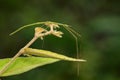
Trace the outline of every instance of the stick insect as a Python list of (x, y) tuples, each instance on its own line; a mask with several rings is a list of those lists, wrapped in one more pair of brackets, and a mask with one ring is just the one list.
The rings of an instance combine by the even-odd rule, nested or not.
[(35, 34), (33, 38), (26, 46), (21, 49), (20, 50), (12, 59), (2, 70), (1, 72), (0, 70), (0, 76), (5, 70), (6, 72), (6, 70), (11, 63), (19, 56), (23, 53), (24, 53), (24, 49), (27, 48), (35, 41), (39, 38), (41, 38), (43, 41), (43, 38), (44, 36), (52, 34), (53, 35), (61, 38), (63, 33), (64, 32), (58, 31), (57, 32), (56, 28), (61, 28), (62, 27), (66, 30), (74, 37), (76, 42), (76, 46), (77, 58), (79, 58), (79, 54), (78, 43), (78, 38), (82, 36), (74, 30), (68, 25), (55, 22), (47, 21), (45, 22), (38, 22), (26, 25), (21, 27), (9, 35), (12, 35), (23, 29), (31, 26), (42, 25), (46, 25), (50, 30), (49, 31), (43, 28), (37, 27), (35, 29)]
[[(77, 32), (74, 29), (72, 29), (72, 27), (66, 24), (58, 23), (57, 22), (46, 21), (46, 22), (36, 22), (36, 23), (29, 24), (21, 27), (20, 28), (10, 34), (10, 35), (12, 35), (18, 32), (18, 31), (21, 31), (23, 29), (31, 26), (40, 25), (42, 24), (45, 25), (49, 27), (52, 28), (52, 26), (53, 26), (54, 28), (59, 28), (62, 27), (68, 31), (75, 38), (75, 42), (76, 42), (76, 53), (77, 53), (77, 58), (80, 58), (78, 57), (79, 56), (79, 49), (78, 49), (78, 38), (80, 38), (82, 36)], [(61, 36), (59, 36), (60, 38)], [(51, 25), (53, 25), (51, 26)], [(56, 35), (57, 36), (57, 35)]]
[[(59, 23), (55, 22), (48, 21), (44, 22), (38, 22), (27, 25), (26, 25), (22, 27), (21, 27), (9, 35), (12, 35), (18, 32), (19, 31), (20, 31), (25, 28), (32, 26), (39, 25), (45, 25), (49, 27), (50, 29), (51, 27), (51, 30), (58, 28), (62, 28), (61, 27), (65, 29), (65, 30), (69, 32), (70, 35), (74, 37), (76, 46), (75, 45), (76, 49), (77, 56), (76, 54), (76, 56), (79, 60), (79, 48), (78, 39), (82, 36), (77, 32), (70, 26), (66, 24)], [(79, 77), (79, 63), (76, 65), (78, 65), (77, 69), (77, 73)], [(59, 35), (59, 36), (55, 34), (52, 34), (58, 37), (63, 37)], [(63, 33), (61, 32), (60, 32), (61, 34)], [(42, 37), (41, 39), (43, 39)]]

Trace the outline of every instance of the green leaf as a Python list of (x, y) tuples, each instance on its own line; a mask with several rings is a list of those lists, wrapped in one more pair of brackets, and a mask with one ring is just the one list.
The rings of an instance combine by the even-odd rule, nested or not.
[[(0, 74), (0, 77), (15, 75), (20, 74), (35, 68), (41, 66), (52, 63), (62, 60), (70, 61), (85, 62), (87, 61), (83, 59), (77, 59), (73, 58), (63, 55), (53, 52), (44, 50), (35, 49), (29, 48), (27, 48), (24, 50), (26, 54), (31, 55), (38, 56), (40, 57), (32, 57), (34, 56), (26, 57), (18, 57), (9, 67), (1, 76)], [(7, 58), (5, 59), (0, 59), (0, 70), (2, 70), (5, 65), (11, 60), (9, 59), (13, 59), (11, 58)]]
[[(15, 61), (15, 62), (11, 64), (7, 70), (1, 75), (0, 76), (1, 77), (15, 75), (20, 74), (35, 68), (41, 66), (52, 63), (59, 61), (59, 59), (46, 58), (36, 57), (18, 57)], [(6, 64), (10, 61), (10, 59), (12, 58), (8, 58), (4, 59), (0, 59), (0, 71), (5, 65)]]

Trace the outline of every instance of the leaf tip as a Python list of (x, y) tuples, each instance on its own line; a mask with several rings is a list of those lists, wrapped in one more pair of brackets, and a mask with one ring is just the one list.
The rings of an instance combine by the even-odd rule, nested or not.
[(87, 60), (82, 59), (78, 59), (75, 61), (82, 62), (87, 62)]

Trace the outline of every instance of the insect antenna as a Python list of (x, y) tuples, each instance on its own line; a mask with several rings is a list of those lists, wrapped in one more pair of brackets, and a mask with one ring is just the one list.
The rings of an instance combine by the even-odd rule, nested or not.
[(23, 26), (14, 31), (15, 32), (10, 33), (10, 36), (20, 31), (25, 28), (36, 25), (44, 24), (46, 22), (37, 22), (35, 23), (34, 23), (26, 25)]

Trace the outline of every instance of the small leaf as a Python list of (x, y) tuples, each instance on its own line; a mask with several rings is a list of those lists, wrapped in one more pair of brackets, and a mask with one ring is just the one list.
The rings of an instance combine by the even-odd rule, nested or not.
[[(1, 77), (15, 75), (20, 74), (35, 68), (41, 66), (52, 63), (59, 61), (59, 59), (46, 58), (36, 57), (18, 57), (13, 64), (11, 64), (9, 68), (1, 75), (0, 76)], [(4, 59), (0, 59), (0, 71), (4, 66), (4, 65), (8, 63), (9, 62), (11, 58), (8, 58)]]
[(42, 50), (30, 48), (26, 48), (25, 51), (26, 54), (38, 56), (46, 57), (49, 58), (47, 57), (52, 58), (63, 60), (70, 61), (82, 62), (86, 62), (86, 60), (82, 59), (77, 59), (73, 58), (63, 55), (62, 55), (58, 53), (53, 52), (45, 50)]

